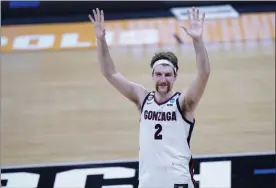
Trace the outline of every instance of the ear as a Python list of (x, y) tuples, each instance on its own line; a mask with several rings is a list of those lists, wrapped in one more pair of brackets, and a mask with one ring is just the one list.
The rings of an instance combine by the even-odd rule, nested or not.
[(175, 79), (176, 79), (178, 75), (177, 72), (174, 72), (174, 75)]

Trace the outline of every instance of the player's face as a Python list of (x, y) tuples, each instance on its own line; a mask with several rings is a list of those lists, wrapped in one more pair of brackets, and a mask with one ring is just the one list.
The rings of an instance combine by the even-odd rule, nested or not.
[(155, 83), (155, 87), (157, 92), (164, 94), (168, 93), (171, 89), (172, 88), (176, 78), (174, 72), (173, 68), (170, 66), (159, 65), (155, 67), (153, 74), (153, 79)]

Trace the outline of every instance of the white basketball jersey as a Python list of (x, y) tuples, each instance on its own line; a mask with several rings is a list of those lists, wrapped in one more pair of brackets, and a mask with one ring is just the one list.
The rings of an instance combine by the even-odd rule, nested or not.
[(186, 120), (182, 112), (178, 100), (180, 93), (175, 93), (170, 99), (162, 103), (157, 103), (154, 97), (154, 91), (148, 94), (143, 103), (141, 111), (140, 124), (140, 135), (139, 140), (140, 144), (139, 159), (139, 188), (149, 188), (154, 187), (159, 188), (164, 187), (168, 188), (172, 187), (176, 184), (190, 183), (194, 180), (192, 179), (191, 162), (192, 156), (189, 145), (194, 123)]

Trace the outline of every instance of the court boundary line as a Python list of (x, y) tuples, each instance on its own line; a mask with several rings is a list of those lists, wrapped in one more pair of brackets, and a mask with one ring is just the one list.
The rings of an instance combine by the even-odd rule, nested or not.
[[(18, 168), (16, 169), (29, 168), (36, 168), (40, 167), (42, 168), (47, 167), (51, 167), (70, 166), (80, 166), (85, 165), (104, 164), (116, 163), (129, 162), (138, 162), (138, 158), (134, 159), (128, 159), (108, 160), (100, 160), (81, 162), (66, 162), (56, 163), (40, 164), (20, 165), (8, 166), (10, 165), (5, 166), (1, 166), (0, 168), (6, 170), (4, 169), (10, 170), (8, 169), (13, 169)], [(195, 159), (200, 158), (211, 158), (228, 157), (232, 157), (251, 156), (269, 155), (274, 154), (275, 156), (275, 151), (269, 151), (267, 152), (258, 152), (238, 153), (219, 154), (201, 155), (193, 155), (194, 160)]]

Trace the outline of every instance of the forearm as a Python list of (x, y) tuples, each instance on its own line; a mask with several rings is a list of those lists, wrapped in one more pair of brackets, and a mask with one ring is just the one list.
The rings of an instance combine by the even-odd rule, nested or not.
[(115, 66), (109, 52), (108, 46), (106, 41), (105, 38), (103, 39), (97, 39), (97, 50), (98, 60), (100, 65), (101, 71), (105, 76), (107, 76), (111, 75), (116, 72)]
[(210, 65), (208, 55), (203, 41), (202, 38), (198, 38), (200, 39), (194, 39), (193, 42), (196, 55), (196, 63), (197, 69), (199, 74), (203, 76), (209, 76), (210, 72)]

